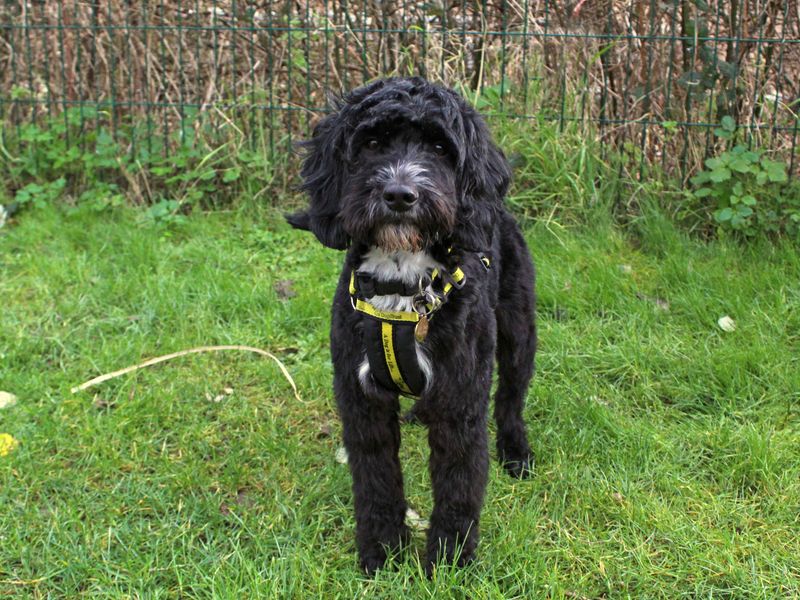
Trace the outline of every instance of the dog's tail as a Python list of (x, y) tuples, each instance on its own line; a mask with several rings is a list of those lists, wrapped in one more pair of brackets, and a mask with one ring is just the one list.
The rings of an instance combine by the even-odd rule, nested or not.
[(290, 214), (285, 214), (284, 216), (287, 222), (294, 228), (309, 231), (311, 230), (310, 217), (307, 211), (301, 211)]

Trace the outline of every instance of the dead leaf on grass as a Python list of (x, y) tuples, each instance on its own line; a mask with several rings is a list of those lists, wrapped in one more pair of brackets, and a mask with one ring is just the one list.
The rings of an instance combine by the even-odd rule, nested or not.
[(637, 293), (636, 295), (638, 299), (646, 301), (652, 303), (659, 309), (665, 312), (669, 312), (670, 308), (669, 302), (661, 298), (648, 296), (640, 293)]
[(235, 500), (236, 504), (245, 508), (249, 508), (254, 505), (254, 501), (245, 489), (240, 489), (237, 493)]
[(297, 294), (293, 287), (294, 281), (292, 280), (281, 280), (274, 283), (273, 288), (277, 295), (279, 299), (289, 299), (295, 297)]
[(429, 526), (429, 521), (420, 517), (420, 515), (413, 509), (409, 507), (406, 512), (406, 522), (408, 526), (414, 529), (419, 530), (426, 530)]
[(725, 332), (732, 332), (736, 330), (736, 323), (732, 318), (727, 315), (719, 318), (717, 322), (718, 326)]
[(332, 433), (332, 429), (331, 425), (326, 423), (321, 426), (317, 434), (317, 439), (322, 439), (330, 437)]
[(0, 409), (8, 408), (15, 405), (17, 401), (17, 397), (13, 394), (9, 392), (4, 391), (0, 391)]
[(93, 406), (98, 409), (101, 410), (113, 408), (116, 404), (114, 402), (102, 397), (98, 394), (95, 394), (93, 402)]

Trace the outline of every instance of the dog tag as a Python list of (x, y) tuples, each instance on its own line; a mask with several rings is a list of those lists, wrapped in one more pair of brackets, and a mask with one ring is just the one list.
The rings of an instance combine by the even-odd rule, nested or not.
[(416, 325), (414, 331), (414, 335), (417, 342), (422, 343), (426, 338), (428, 334), (429, 324), (428, 319), (426, 315), (422, 315)]

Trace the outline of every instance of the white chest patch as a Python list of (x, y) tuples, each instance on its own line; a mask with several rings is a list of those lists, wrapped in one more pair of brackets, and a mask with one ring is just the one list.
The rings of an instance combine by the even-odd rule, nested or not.
[[(403, 251), (387, 252), (379, 248), (371, 248), (364, 256), (358, 272), (372, 275), (376, 279), (380, 281), (400, 280), (407, 284), (414, 284), (436, 267), (442, 272), (445, 268), (429, 255), (423, 252), (413, 252)], [(380, 310), (395, 310), (408, 311), (412, 310), (412, 297), (395, 294), (371, 297), (370, 303)]]
[[(369, 274), (379, 281), (395, 281), (400, 280), (407, 284), (416, 284), (432, 270), (436, 268), (443, 272), (445, 267), (424, 252), (395, 251), (390, 253), (374, 246), (362, 256), (362, 262), (357, 271), (361, 273)], [(413, 311), (412, 297), (395, 294), (373, 296), (369, 300), (370, 304), (381, 310), (388, 311)], [(419, 365), (425, 377), (427, 389), (432, 381), (432, 370), (430, 361), (423, 347), (416, 343), (416, 354)], [(365, 355), (358, 369), (358, 377), (365, 392), (371, 384), (369, 362)]]

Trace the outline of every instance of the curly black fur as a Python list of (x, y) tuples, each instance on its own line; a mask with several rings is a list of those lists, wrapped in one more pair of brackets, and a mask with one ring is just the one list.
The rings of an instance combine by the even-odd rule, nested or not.
[[(488, 473), (487, 421), (493, 364), (496, 355), (499, 373), (495, 401), (498, 458), (510, 474), (517, 477), (528, 474), (532, 460), (522, 415), (536, 350), (534, 267), (519, 228), (502, 203), (510, 181), (510, 168), (502, 152), (495, 146), (483, 118), (455, 92), (415, 77), (377, 81), (353, 91), (335, 104), (333, 112), (320, 121), (308, 143), (302, 174), (310, 200), (309, 210), (287, 217), (292, 226), (312, 231), (325, 246), (348, 250), (333, 304), (331, 346), (334, 369), (334, 388), (353, 480), (357, 544), (362, 567), (372, 573), (408, 538), (402, 476), (398, 453), (400, 441), (398, 394), (372, 382), (365, 365), (361, 314), (353, 310), (348, 291), (349, 273), (363, 265), (371, 251), (397, 263), (398, 273), (408, 258), (424, 256), (449, 269), (459, 265), (468, 278), (465, 287), (453, 294), (431, 322), (429, 335), (420, 346), (430, 361), (431, 375), (413, 410), (414, 417), (429, 427), (430, 463), (434, 500), (427, 546), (427, 569), (439, 561), (463, 564), (472, 559), (478, 540), (478, 524)], [(480, 250), (492, 259), (487, 271), (477, 254)]]

